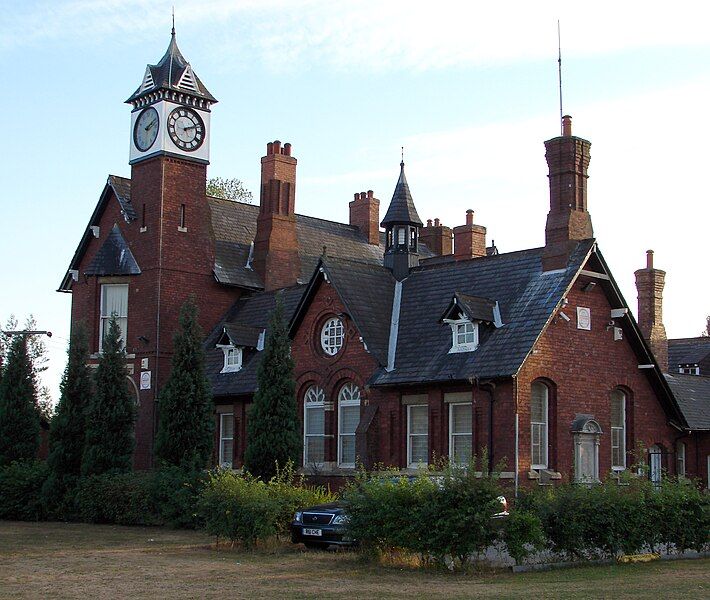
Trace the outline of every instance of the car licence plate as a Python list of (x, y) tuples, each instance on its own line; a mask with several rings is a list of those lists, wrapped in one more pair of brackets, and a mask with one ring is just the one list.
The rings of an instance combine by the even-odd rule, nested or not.
[(303, 531), (303, 535), (314, 536), (321, 537), (322, 535), (322, 530), (320, 529), (304, 528)]

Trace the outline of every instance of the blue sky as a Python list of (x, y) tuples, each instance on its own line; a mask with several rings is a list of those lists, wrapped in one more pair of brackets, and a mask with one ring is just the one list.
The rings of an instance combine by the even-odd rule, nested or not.
[(562, 22), (564, 109), (574, 117), (574, 133), (592, 141), (588, 204), (600, 246), (633, 310), (637, 302), (632, 271), (643, 266), (647, 247), (656, 250), (656, 266), (668, 270), (664, 319), (670, 337), (698, 336), (710, 311), (708, 268), (708, 107), (710, 103), (710, 40), (704, 3), (602, 2), (591, 3), (352, 1), (345, 3), (319, 0), (167, 1), (116, 0), (32, 2), (4, 1), (0, 33), (1, 108), (4, 116), (0, 208), (0, 253), (6, 274), (0, 297), (0, 323), (13, 313), (21, 319), (33, 312), (40, 326), (56, 333), (48, 343), (52, 365), (45, 378), (55, 396), (64, 363), (71, 297), (55, 293), (109, 173), (128, 176), (129, 106), (122, 103), (140, 83), (146, 64), (159, 60), (169, 42), (171, 5), (175, 5), (178, 46), (219, 102), (213, 110), (210, 176), (239, 177), (254, 191), (267, 140), (291, 141), (298, 164), (297, 212), (345, 221), (352, 193), (372, 189), (386, 207), (398, 175), (400, 148), (404, 144), (408, 178), (421, 218), (438, 218), (451, 227), (462, 223), (469, 207), (502, 252), (543, 245), (548, 196), (543, 142), (559, 132), (557, 85), (557, 18)]

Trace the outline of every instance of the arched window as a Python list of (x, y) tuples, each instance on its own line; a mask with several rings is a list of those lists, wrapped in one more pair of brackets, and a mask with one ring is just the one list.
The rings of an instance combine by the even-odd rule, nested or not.
[(531, 469), (546, 469), (548, 466), (548, 440), (549, 418), (549, 389), (545, 384), (538, 382), (532, 384), (531, 389), (530, 411), (531, 425)]
[(611, 392), (611, 467), (615, 471), (623, 471), (626, 467), (626, 394), (621, 390), (617, 390)]
[(320, 387), (314, 385), (309, 387), (304, 396), (304, 466), (313, 465), (319, 465), (323, 463), (325, 459), (324, 454), (325, 399), (325, 395), (323, 391)]
[(356, 459), (355, 438), (356, 431), (360, 418), (360, 389), (353, 383), (347, 383), (341, 389), (338, 396), (338, 466), (346, 468), (354, 468)]

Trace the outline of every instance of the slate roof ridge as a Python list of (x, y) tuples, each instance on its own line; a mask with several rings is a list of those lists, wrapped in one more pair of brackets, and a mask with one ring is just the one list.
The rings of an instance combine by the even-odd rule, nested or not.
[(679, 338), (668, 338), (668, 342), (683, 342), (688, 341), (705, 342), (710, 346), (710, 336), (705, 336), (699, 335), (701, 336), (695, 336)]
[(505, 258), (515, 258), (515, 255), (541, 253), (544, 251), (544, 246), (533, 248), (516, 250), (504, 253), (500, 253), (493, 255), (489, 255), (481, 257), (475, 257), (459, 260), (428, 262), (421, 264), (413, 269), (411, 273), (419, 273), (439, 269), (443, 269), (449, 267), (456, 267), (462, 264), (469, 264), (475, 261), (477, 264), (483, 261), (501, 260)]

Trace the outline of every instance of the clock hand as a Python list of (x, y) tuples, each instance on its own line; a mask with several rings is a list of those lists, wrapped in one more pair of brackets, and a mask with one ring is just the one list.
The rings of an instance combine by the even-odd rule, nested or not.
[(157, 119), (155, 119), (149, 123), (145, 128), (146, 131), (148, 131), (157, 123)]
[(183, 128), (184, 130), (185, 131), (196, 128), (196, 125), (192, 125)]

